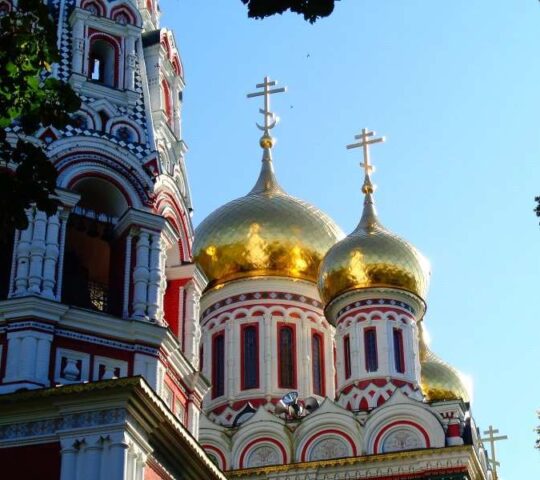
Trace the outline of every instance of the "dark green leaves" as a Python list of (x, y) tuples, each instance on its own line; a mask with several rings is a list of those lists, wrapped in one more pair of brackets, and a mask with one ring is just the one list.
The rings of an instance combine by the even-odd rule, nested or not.
[(248, 6), (248, 16), (254, 18), (263, 18), (277, 14), (281, 14), (288, 10), (303, 15), (305, 20), (314, 23), (317, 19), (328, 16), (333, 12), (335, 0), (242, 0), (242, 2)]

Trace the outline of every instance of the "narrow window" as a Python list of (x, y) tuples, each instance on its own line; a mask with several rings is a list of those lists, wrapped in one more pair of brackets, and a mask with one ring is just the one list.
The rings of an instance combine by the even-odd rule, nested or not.
[(364, 339), (365, 357), (365, 361), (366, 371), (373, 372), (378, 370), (377, 340), (376, 330), (373, 326), (373, 328), (368, 328), (364, 330)]
[(242, 344), (241, 348), (242, 362), (242, 389), (258, 388), (258, 370), (259, 366), (258, 355), (258, 331), (257, 326), (253, 325), (242, 326)]
[(101, 39), (99, 39), (92, 42), (90, 49), (89, 56), (88, 74), (92, 80), (109, 86), (114, 87), (116, 82), (116, 52), (114, 46), (108, 41)]
[(294, 355), (294, 332), (292, 327), (288, 326), (283, 326), (279, 328), (278, 339), (278, 356), (279, 388), (296, 388), (296, 367)]
[(225, 356), (224, 343), (224, 334), (220, 333), (214, 337), (213, 342), (212, 383), (212, 397), (214, 398), (224, 395)]
[(402, 330), (398, 329), (394, 329), (393, 332), (394, 356), (394, 360), (396, 371), (400, 373), (405, 373), (404, 345), (403, 347), (403, 335)]
[(351, 362), (350, 341), (350, 336), (346, 335), (343, 340), (344, 344), (343, 343), (344, 351), (344, 359), (345, 375), (345, 379), (349, 379), (351, 375)]
[(313, 393), (319, 395), (324, 396), (324, 387), (323, 358), (323, 344), (321, 334), (315, 333), (312, 337), (312, 362), (313, 384)]

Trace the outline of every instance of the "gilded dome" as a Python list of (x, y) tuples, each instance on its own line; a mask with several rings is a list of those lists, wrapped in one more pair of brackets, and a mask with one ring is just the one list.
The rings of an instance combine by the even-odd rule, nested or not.
[(421, 390), (428, 401), (458, 400), (460, 399), (466, 402), (470, 402), (470, 395), (462, 380), (459, 372), (454, 368), (439, 358), (432, 352), (426, 348), (425, 354), (421, 364)]
[(323, 257), (330, 247), (343, 237), (343, 233), (327, 215), (313, 206), (289, 195), (282, 190), (275, 178), (269, 149), (265, 148), (260, 176), (254, 188), (245, 196), (232, 201), (214, 211), (195, 229), (194, 258), (209, 280), (209, 288), (237, 279), (260, 276), (280, 276), (316, 282), (319, 265)]
[(386, 287), (404, 289), (424, 299), (428, 287), (430, 274), (429, 262), (416, 248), (406, 241), (385, 229), (380, 223), (376, 215), (371, 191), (366, 191), (363, 215), (356, 229), (347, 237), (334, 245), (327, 253), (321, 265), (318, 286), (323, 301), (327, 305), (338, 296), (349, 291), (374, 287)]

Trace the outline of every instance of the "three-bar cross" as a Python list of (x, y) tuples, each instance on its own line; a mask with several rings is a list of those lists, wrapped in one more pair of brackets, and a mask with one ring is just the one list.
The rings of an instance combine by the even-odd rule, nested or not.
[(259, 112), (264, 115), (264, 126), (257, 124), (258, 128), (263, 131), (265, 135), (269, 135), (269, 130), (275, 127), (277, 120), (275, 114), (270, 111), (270, 95), (278, 93), (286, 92), (286, 87), (276, 88), (269, 88), (276, 85), (277, 81), (271, 81), (269, 77), (265, 75), (264, 82), (256, 85), (257, 89), (263, 88), (263, 91), (256, 92), (247, 94), (247, 98), (251, 98), (260, 96), (264, 96), (264, 109), (259, 109)]
[(496, 470), (499, 465), (500, 467), (500, 462), (496, 461), (495, 448), (495, 442), (500, 440), (504, 440), (508, 438), (506, 435), (502, 435), (496, 436), (494, 435), (499, 433), (499, 429), (495, 429), (490, 425), (488, 430), (483, 432), (485, 435), (489, 435), (485, 438), (481, 438), (481, 441), (490, 443), (491, 457), (488, 461), (492, 464), (494, 472), (496, 476)]

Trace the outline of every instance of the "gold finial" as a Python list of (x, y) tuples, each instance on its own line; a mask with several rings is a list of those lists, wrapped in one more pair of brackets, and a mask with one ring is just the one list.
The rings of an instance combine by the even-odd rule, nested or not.
[(365, 176), (364, 183), (362, 187), (362, 191), (365, 195), (373, 193), (376, 187), (372, 184), (370, 174), (375, 171), (374, 167), (370, 162), (369, 149), (369, 145), (384, 142), (386, 137), (372, 138), (375, 134), (374, 130), (370, 132), (367, 128), (363, 128), (360, 134), (355, 135), (355, 139), (360, 140), (358, 143), (347, 145), (346, 149), (352, 149), (362, 147), (363, 149), (363, 155), (364, 161), (359, 165), (365, 170)]
[(277, 85), (277, 81), (271, 81), (269, 77), (265, 75), (263, 83), (256, 84), (256, 88), (258, 89), (262, 88), (264, 90), (247, 94), (247, 98), (251, 98), (259, 96), (264, 96), (264, 109), (259, 109), (259, 112), (264, 115), (264, 125), (256, 124), (259, 129), (263, 131), (263, 135), (260, 140), (260, 146), (264, 149), (271, 149), (274, 144), (274, 140), (270, 135), (269, 131), (275, 127), (279, 119), (274, 113), (270, 111), (270, 95), (278, 93), (286, 92), (286, 87), (276, 88), (271, 89), (270, 87)]

